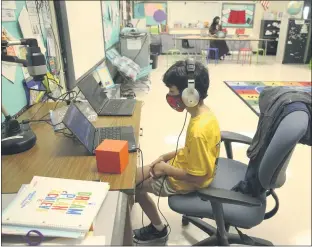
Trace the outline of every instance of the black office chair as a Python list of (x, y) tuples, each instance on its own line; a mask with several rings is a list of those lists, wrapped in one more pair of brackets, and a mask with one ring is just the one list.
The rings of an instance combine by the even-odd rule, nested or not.
[[(192, 193), (185, 195), (177, 195), (169, 197), (169, 205), (171, 209), (183, 215), (182, 220), (183, 225), (191, 223), (207, 233), (210, 237), (199, 242), (194, 245), (205, 246), (209, 246), (237, 244), (269, 246), (274, 244), (266, 240), (253, 237), (249, 237), (237, 229), (238, 228), (250, 229), (258, 225), (264, 220), (268, 219), (275, 215), (278, 210), (279, 204), (278, 197), (273, 190), (282, 187), (286, 180), (286, 170), (293, 151), (296, 145), (306, 132), (309, 124), (309, 118), (306, 112), (300, 111), (296, 111), (285, 117), (279, 125), (270, 143), (260, 161), (256, 174), (262, 190), (257, 197), (232, 190), (240, 181), (244, 181), (245, 176), (249, 176), (247, 168), (248, 166), (240, 162), (233, 160), (231, 143), (236, 142), (250, 144), (252, 139), (241, 135), (230, 132), (222, 132), (222, 141), (224, 142), (228, 158), (219, 158), (216, 176), (208, 188)], [(266, 214), (266, 198), (272, 194), (276, 204), (273, 210)], [(216, 220), (217, 229), (206, 223), (198, 218), (207, 218)], [(239, 234), (233, 234), (229, 233), (230, 226), (236, 227)]]

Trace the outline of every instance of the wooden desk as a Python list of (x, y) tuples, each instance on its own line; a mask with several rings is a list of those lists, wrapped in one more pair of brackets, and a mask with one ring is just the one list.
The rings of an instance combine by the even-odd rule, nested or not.
[[(195, 51), (196, 49), (196, 40), (208, 40), (209, 42), (215, 40), (234, 41), (261, 41), (265, 42), (265, 55), (267, 50), (267, 45), (269, 41), (274, 41), (270, 39), (255, 38), (251, 37), (240, 36), (242, 37), (235, 37), (237, 36), (230, 37), (220, 38), (212, 36), (207, 36), (193, 35), (189, 35), (187, 36), (180, 37), (176, 37), (173, 39), (180, 40), (194, 40), (195, 42)], [(250, 46), (249, 48), (251, 48)]]
[[(19, 154), (13, 155), (2, 156), (2, 193), (16, 193), (23, 184), (28, 184), (35, 175), (70, 179), (87, 180), (96, 180), (101, 179), (101, 181), (109, 182), (112, 190), (120, 190), (131, 194), (134, 193), (135, 183), (135, 177), (138, 157), (137, 153), (130, 154), (128, 166), (122, 174), (102, 174), (97, 172), (97, 169), (95, 156), (91, 156), (82, 145), (73, 139), (65, 137), (61, 134), (55, 134), (51, 126), (45, 123), (31, 123), (31, 127), (37, 137), (37, 142), (33, 148), (25, 152)], [(139, 138), (141, 111), (142, 103), (137, 101), (135, 111), (132, 117), (98, 117), (97, 121), (93, 124), (97, 127), (121, 126), (132, 125), (135, 131), (135, 137), (138, 144)], [(54, 109), (55, 103), (43, 103), (45, 104), (36, 115), (34, 119), (38, 119), (47, 113), (50, 109)], [(18, 120), (30, 119), (37, 111), (42, 104), (38, 104), (25, 112)]]

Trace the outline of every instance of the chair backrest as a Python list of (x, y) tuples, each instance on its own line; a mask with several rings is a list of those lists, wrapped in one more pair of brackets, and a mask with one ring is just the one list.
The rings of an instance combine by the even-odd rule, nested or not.
[(258, 178), (260, 183), (263, 188), (267, 190), (271, 189), (280, 188), (285, 183), (286, 179), (286, 172), (288, 165), (290, 159), (296, 145), (305, 134), (307, 132), (309, 124), (309, 117), (307, 113), (303, 111), (295, 111), (286, 116), (280, 123), (270, 143), (265, 152), (260, 164), (258, 172)]

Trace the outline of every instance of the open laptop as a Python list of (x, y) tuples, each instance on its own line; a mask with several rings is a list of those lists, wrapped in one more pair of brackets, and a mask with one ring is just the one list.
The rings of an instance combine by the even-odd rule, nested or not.
[(86, 148), (91, 154), (95, 154), (95, 150), (100, 143), (105, 139), (122, 140), (128, 141), (129, 152), (136, 152), (137, 148), (134, 133), (133, 126), (113, 127), (95, 128), (93, 125), (74, 103), (71, 103), (63, 119), (64, 124), (77, 138)]
[(89, 75), (79, 82), (78, 82), (77, 86), (81, 91), (92, 107), (99, 116), (132, 116), (135, 108), (136, 100), (134, 99), (109, 99), (103, 89), (96, 80), (92, 74)]

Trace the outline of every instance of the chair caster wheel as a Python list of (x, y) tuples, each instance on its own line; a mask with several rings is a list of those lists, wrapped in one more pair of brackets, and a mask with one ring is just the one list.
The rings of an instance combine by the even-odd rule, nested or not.
[(187, 219), (183, 218), (182, 219), (182, 226), (186, 226), (189, 225), (189, 221)]

